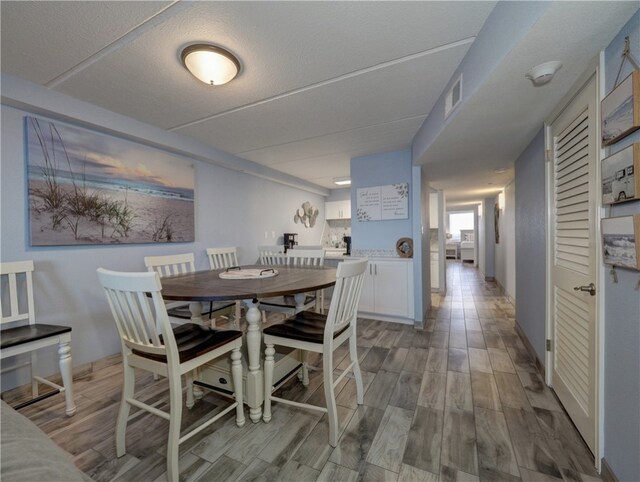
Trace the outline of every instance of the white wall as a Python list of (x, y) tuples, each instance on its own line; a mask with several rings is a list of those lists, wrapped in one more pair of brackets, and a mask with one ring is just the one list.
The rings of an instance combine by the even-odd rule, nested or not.
[[(1, 112), (1, 162), (0, 191), (1, 211), (0, 234), (1, 261), (34, 259), (36, 271), (34, 281), (37, 318), (39, 322), (72, 326), (72, 353), (74, 366), (118, 352), (120, 348), (117, 332), (95, 272), (98, 267), (129, 271), (144, 270), (143, 256), (185, 252), (195, 252), (197, 269), (208, 269), (204, 249), (210, 246), (238, 245), (241, 264), (255, 263), (257, 256), (256, 245), (282, 243), (282, 232), (298, 232), (300, 244), (318, 244), (324, 222), (324, 196), (193, 159), (195, 171), (195, 243), (66, 247), (30, 247), (28, 243), (27, 199), (24, 139), (24, 116), (33, 113), (2, 105)], [(176, 135), (139, 122), (69, 98), (69, 106), (82, 117), (82, 124), (93, 122), (113, 134), (119, 131), (142, 138), (152, 134), (154, 146), (163, 140), (172, 141)], [(321, 214), (314, 228), (308, 229), (292, 221), (295, 211), (305, 200), (319, 208)], [(40, 356), (41, 371), (47, 375), (57, 370), (55, 349)], [(22, 370), (16, 377), (15, 373), (1, 377), (3, 391), (25, 381), (26, 370)], [(68, 112), (59, 112), (52, 116), (73, 123)], [(16, 360), (4, 360), (2, 366), (11, 366)], [(49, 98), (45, 88), (41, 94), (45, 101)], [(184, 144), (194, 143), (185, 137)], [(270, 238), (263, 238), (266, 230)], [(218, 152), (211, 149), (212, 157)], [(200, 145), (200, 156), (204, 152)]]
[(500, 214), (499, 223), (500, 235), (500, 239), (499, 243), (495, 245), (495, 278), (502, 286), (511, 299), (515, 299), (515, 235), (515, 183), (512, 182), (504, 188), (504, 207)]

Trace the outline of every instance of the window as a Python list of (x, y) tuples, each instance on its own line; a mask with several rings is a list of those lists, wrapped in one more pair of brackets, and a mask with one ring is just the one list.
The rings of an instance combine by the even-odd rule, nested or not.
[(462, 213), (449, 213), (449, 233), (452, 234), (452, 241), (460, 241), (460, 230), (474, 230), (474, 216), (473, 212), (466, 212)]

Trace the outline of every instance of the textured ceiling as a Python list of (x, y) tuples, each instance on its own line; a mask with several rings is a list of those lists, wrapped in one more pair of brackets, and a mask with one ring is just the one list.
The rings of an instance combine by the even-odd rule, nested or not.
[[(473, 42), (496, 2), (114, 2), (2, 1), (1, 5), (1, 70), (126, 116), (176, 132), (249, 160), (331, 189), (333, 177), (348, 176), (351, 157), (410, 148), (413, 138)], [(458, 111), (419, 160), (429, 166), (430, 177), (452, 202), (469, 202), (493, 194), (513, 178), (513, 161), (590, 62), (637, 8), (637, 2), (624, 2), (555, 2)], [(194, 42), (209, 42), (221, 45), (236, 54), (242, 65), (241, 74), (232, 82), (214, 89), (196, 80), (180, 64), (179, 51)], [(560, 59), (565, 65), (551, 84), (535, 90), (523, 76), (536, 63)], [(495, 174), (497, 167), (508, 167), (505, 173)]]
[[(408, 148), (412, 139), (481, 28), (496, 2), (2, 2), (2, 70), (112, 111), (192, 137), (217, 148), (333, 189), (332, 178), (348, 175), (350, 157)], [(178, 54), (184, 46), (197, 42), (212, 42), (233, 51), (243, 65), (239, 77), (227, 85), (212, 89), (193, 78), (181, 65)]]

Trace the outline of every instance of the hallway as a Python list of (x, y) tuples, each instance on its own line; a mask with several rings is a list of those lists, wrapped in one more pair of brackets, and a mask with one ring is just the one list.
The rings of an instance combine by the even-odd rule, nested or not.
[[(320, 414), (275, 404), (272, 423), (247, 424), (237, 429), (232, 418), (224, 418), (181, 446), (180, 480), (327, 480), (442, 481), (544, 481), (591, 482), (598, 480), (587, 448), (545, 384), (514, 329), (514, 308), (493, 283), (485, 282), (474, 267), (455, 261), (447, 262), (449, 294), (438, 298), (423, 331), (416, 331), (410, 326), (363, 319), (358, 324), (358, 345), (366, 391), (362, 408), (355, 404), (355, 381), (345, 379), (336, 388), (341, 435), (338, 446), (333, 450), (327, 443), (327, 422)], [(60, 416), (64, 401), (58, 396), (21, 410), (72, 456), (75, 463), (95, 480), (164, 480), (167, 422), (146, 413), (129, 423), (127, 455), (116, 460), (113, 434), (121, 390), (121, 367), (119, 354), (101, 360), (74, 379), (78, 412), (71, 420)], [(282, 388), (285, 397), (317, 404), (324, 403), (321, 371), (311, 370), (308, 389), (294, 379)], [(210, 392), (191, 411), (184, 409), (184, 428), (213, 415), (226, 403)], [(167, 382), (144, 375), (139, 377), (137, 387), (155, 401), (166, 395)], [(346, 351), (340, 348), (335, 354), (336, 375), (344, 364)], [(318, 366), (320, 359), (310, 356), (310, 364)]]

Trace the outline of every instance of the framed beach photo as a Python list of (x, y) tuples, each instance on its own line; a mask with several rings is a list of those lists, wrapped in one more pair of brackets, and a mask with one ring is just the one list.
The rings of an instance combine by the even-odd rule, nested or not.
[(633, 200), (640, 199), (640, 143), (635, 143), (619, 151), (601, 161), (602, 199), (602, 204), (610, 204)]
[(602, 146), (608, 146), (618, 141), (640, 128), (640, 70), (636, 70), (628, 76), (603, 99), (601, 103), (601, 118)]
[(58, 122), (27, 116), (25, 120), (27, 152), (28, 209), (31, 246), (83, 245), (194, 242), (194, 167), (189, 161), (166, 152), (130, 141)]
[(604, 263), (608, 265), (631, 269), (640, 270), (640, 214), (626, 216), (606, 218), (601, 219), (603, 245)]

